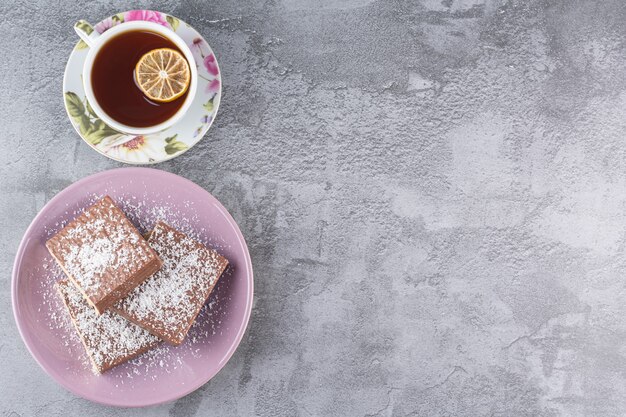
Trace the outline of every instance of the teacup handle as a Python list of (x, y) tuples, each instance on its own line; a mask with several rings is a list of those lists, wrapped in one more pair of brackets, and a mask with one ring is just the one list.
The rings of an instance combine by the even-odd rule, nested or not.
[(95, 32), (93, 26), (84, 20), (78, 20), (74, 25), (74, 29), (78, 36), (90, 47), (92, 47), (95, 41), (95, 39), (99, 34)]

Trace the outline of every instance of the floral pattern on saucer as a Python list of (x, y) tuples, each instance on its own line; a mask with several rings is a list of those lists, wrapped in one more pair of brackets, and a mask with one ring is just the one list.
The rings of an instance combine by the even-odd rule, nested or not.
[(218, 109), (221, 97), (221, 77), (217, 61), (213, 52), (204, 38), (188, 24), (173, 16), (151, 10), (132, 10), (111, 16), (97, 23), (93, 28), (85, 26), (87, 32), (95, 30), (100, 34), (115, 26), (128, 21), (140, 20), (153, 22), (169, 28), (178, 34), (188, 45), (194, 56), (198, 70), (198, 88), (191, 106), (183, 118), (173, 126), (159, 133), (139, 136), (123, 134), (106, 125), (93, 111), (86, 99), (82, 82), (82, 69), (89, 48), (82, 40), (77, 43), (70, 56), (66, 67), (63, 86), (65, 106), (71, 122), (77, 132), (90, 146), (105, 156), (118, 161), (133, 164), (149, 164), (161, 162), (180, 155), (197, 143), (204, 135), (212, 124)]

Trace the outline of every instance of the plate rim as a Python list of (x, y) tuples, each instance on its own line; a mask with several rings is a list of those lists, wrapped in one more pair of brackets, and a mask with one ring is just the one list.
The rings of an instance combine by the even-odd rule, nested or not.
[[(151, 9), (135, 9), (136, 10), (155, 11), (163, 15), (176, 18), (198, 34), (206, 43), (215, 57), (215, 64), (218, 69), (219, 91), (216, 95), (220, 97), (214, 110), (214, 115), (206, 126), (202, 134), (196, 142), (188, 148), (162, 159), (150, 161), (132, 161), (126, 160), (109, 155), (87, 141), (80, 132), (77, 126), (72, 123), (70, 113), (64, 98), (63, 103), (70, 124), (81, 140), (98, 153), (114, 161), (137, 167), (154, 165), (174, 159), (186, 153), (203, 140), (213, 125), (218, 114), (222, 99), (223, 91), (223, 78), (221, 69), (215, 52), (202, 33), (201, 33), (185, 21), (169, 13), (162, 12)], [(62, 98), (66, 91), (66, 76), (72, 55), (76, 52), (76, 44), (80, 43), (80, 38), (71, 50), (64, 68), (61, 96)], [(120, 13), (126, 13), (134, 9), (131, 9), (115, 13), (104, 18), (97, 22), (94, 26)], [(196, 95), (202, 94), (198, 88)], [(173, 128), (176, 124), (165, 130)]]
[[(232, 216), (219, 200), (206, 190), (192, 181), (179, 175), (166, 171), (145, 167), (122, 167), (102, 171), (85, 177), (72, 183), (60, 191), (45, 204), (37, 213), (25, 231), (21, 239), (14, 259), (11, 280), (11, 297), (13, 316), (20, 336), (28, 351), (45, 373), (57, 383), (73, 394), (84, 399), (103, 405), (126, 408), (137, 408), (160, 405), (177, 400), (195, 391), (213, 379), (225, 366), (230, 360), (239, 346), (248, 327), (252, 311), (254, 295), (254, 274), (249, 250), (244, 237), (238, 225)], [(217, 370), (206, 378), (202, 378), (200, 383), (191, 385), (180, 392), (174, 393), (156, 401), (139, 401), (130, 403), (117, 401), (105, 401), (86, 392), (82, 392), (67, 384), (54, 373), (48, 366), (45, 360), (31, 348), (32, 339), (26, 336), (24, 326), (19, 317), (17, 305), (17, 293), (18, 271), (23, 258), (27, 242), (27, 236), (31, 234), (36, 224), (44, 214), (47, 208), (62, 200), (63, 195), (88, 181), (114, 173), (121, 172), (151, 171), (151, 175), (159, 175), (172, 177), (209, 196), (223, 213), (235, 231), (238, 239), (244, 250), (244, 255), (249, 285), (249, 289), (246, 295), (246, 303), (243, 324), (237, 333), (235, 341), (218, 364)]]

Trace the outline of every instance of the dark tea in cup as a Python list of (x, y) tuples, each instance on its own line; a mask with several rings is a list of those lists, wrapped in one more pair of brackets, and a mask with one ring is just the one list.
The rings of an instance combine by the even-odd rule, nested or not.
[(131, 30), (116, 35), (102, 46), (95, 57), (91, 71), (91, 84), (95, 98), (103, 111), (111, 118), (124, 125), (140, 128), (154, 126), (166, 121), (176, 114), (185, 101), (188, 92), (170, 102), (158, 102), (147, 97), (138, 86), (135, 77), (135, 68), (139, 60), (147, 53), (155, 49), (166, 48), (172, 49), (182, 54), (177, 45), (163, 35), (147, 30)]

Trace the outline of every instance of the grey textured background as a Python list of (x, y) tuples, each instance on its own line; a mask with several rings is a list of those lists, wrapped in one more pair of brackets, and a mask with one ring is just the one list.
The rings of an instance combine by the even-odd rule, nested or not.
[[(625, 222), (626, 218), (626, 7), (623, 1), (364, 0), (223, 2), (102, 2), (10, 1), (0, 4), (1, 197), (0, 410), (3, 416), (58, 415), (128, 416), (319, 416), (626, 416)], [(216, 123), (200, 145), (175, 160), (156, 166), (190, 178), (214, 194), (233, 213), (249, 243), (255, 269), (256, 301), (247, 335), (229, 364), (209, 384), (178, 402), (146, 410), (118, 410), (91, 404), (68, 393), (42, 372), (19, 339), (10, 307), (10, 271), (19, 240), (35, 213), (59, 190), (87, 175), (121, 165), (92, 152), (75, 134), (62, 107), (61, 85), (65, 61), (76, 39), (70, 26), (78, 19), (96, 20), (129, 8), (152, 8), (176, 15), (194, 25), (214, 47), (223, 72), (225, 91)]]

